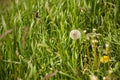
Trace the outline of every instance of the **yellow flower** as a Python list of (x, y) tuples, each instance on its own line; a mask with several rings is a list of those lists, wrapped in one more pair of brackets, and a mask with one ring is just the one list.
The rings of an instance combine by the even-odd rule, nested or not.
[(100, 59), (100, 62), (105, 63), (106, 63), (110, 61), (110, 57), (105, 55), (106, 56), (102, 56)]
[(79, 39), (81, 35), (80, 31), (78, 30), (72, 30), (70, 33), (70, 38), (75, 39)]

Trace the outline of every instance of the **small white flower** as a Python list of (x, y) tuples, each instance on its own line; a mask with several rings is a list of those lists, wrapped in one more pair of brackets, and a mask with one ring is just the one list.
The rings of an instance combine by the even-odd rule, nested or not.
[(109, 70), (108, 73), (111, 74), (113, 73), (113, 70)]
[(106, 80), (106, 77), (103, 77), (103, 80)]
[(93, 32), (96, 32), (96, 30), (97, 29), (93, 28)]
[(106, 43), (106, 48), (109, 48), (110, 44), (109, 46), (109, 43)]
[(95, 38), (94, 40), (93, 38), (92, 43), (98, 43), (98, 42)]
[(78, 30), (72, 30), (70, 33), (70, 38), (75, 39), (79, 39), (81, 35), (80, 31)]
[(82, 32), (86, 33), (88, 31), (85, 30)]
[[(103, 80), (111, 80), (110, 77), (106, 76), (107, 77), (103, 77)], [(113, 78), (113, 80), (114, 80), (114, 79)]]
[(90, 80), (98, 80), (98, 77), (92, 74), (91, 76), (90, 74)]

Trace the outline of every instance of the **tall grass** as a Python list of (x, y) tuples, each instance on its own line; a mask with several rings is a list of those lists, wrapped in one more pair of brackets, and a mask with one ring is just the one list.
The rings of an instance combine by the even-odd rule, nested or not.
[[(11, 5), (5, 9), (5, 7), (0, 9), (0, 18), (1, 16), (0, 23), (0, 80), (47, 80), (45, 79), (54, 80), (88, 80), (90, 76), (88, 75), (93, 75), (97, 76), (100, 80), (104, 77), (108, 75), (109, 77), (108, 68), (108, 63), (100, 63), (99, 58), (104, 55), (105, 48), (105, 44), (108, 43), (110, 44), (110, 54), (109, 52), (110, 60), (110, 67), (113, 71), (111, 79), (115, 79), (120, 80), (120, 61), (120, 37), (119, 39), (120, 33), (120, 0), (95, 0), (97, 1), (91, 0), (20, 0), (16, 0), (12, 1)], [(95, 66), (99, 66), (99, 71), (95, 68), (90, 68), (94, 62), (93, 50), (92, 45), (91, 39), (87, 41), (85, 35), (92, 34), (92, 30), (95, 28), (97, 30), (96, 33), (102, 34), (96, 38), (98, 41), (97, 45), (97, 49), (98, 61)], [(81, 33), (81, 38), (77, 40), (72, 40), (69, 35), (70, 31), (74, 29), (78, 29)], [(82, 32), (86, 29), (86, 33)], [(91, 59), (90, 63), (87, 61)]]

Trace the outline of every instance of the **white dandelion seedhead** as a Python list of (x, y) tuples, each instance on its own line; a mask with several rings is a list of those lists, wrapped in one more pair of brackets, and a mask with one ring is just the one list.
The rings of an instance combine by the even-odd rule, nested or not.
[(81, 35), (80, 31), (78, 30), (72, 30), (70, 33), (70, 38), (75, 39), (79, 39)]

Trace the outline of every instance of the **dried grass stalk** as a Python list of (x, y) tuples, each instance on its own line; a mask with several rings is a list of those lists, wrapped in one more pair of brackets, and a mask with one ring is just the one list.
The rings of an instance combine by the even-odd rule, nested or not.
[(57, 69), (56, 71), (52, 72), (54, 73), (46, 74), (42, 80), (47, 80), (51, 77), (55, 76), (58, 72)]
[(22, 45), (23, 49), (24, 49), (26, 41), (26, 38), (28, 34), (29, 30), (29, 28), (27, 26), (24, 30), (24, 33), (22, 37)]
[(7, 35), (13, 32), (13, 29), (10, 29), (8, 30), (1, 35), (0, 36), (0, 40), (4, 39)]

